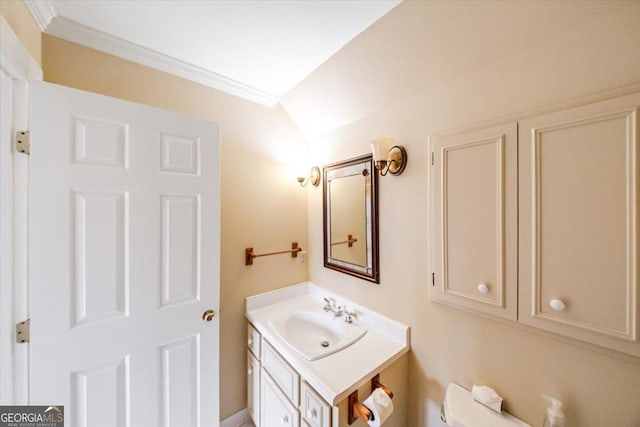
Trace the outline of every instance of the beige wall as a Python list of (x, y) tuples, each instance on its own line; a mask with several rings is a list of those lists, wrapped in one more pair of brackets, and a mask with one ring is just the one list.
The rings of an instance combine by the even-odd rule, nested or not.
[(402, 176), (379, 179), (381, 285), (375, 285), (322, 267), (322, 198), (319, 192), (309, 192), (310, 280), (412, 326), (410, 425), (414, 426), (440, 426), (439, 409), (445, 388), (449, 382), (489, 384), (505, 397), (507, 409), (536, 427), (541, 425), (546, 405), (539, 395), (542, 391), (565, 401), (569, 426), (594, 427), (610, 426), (633, 427), (640, 425), (640, 361), (614, 357), (561, 339), (430, 302), (428, 295), (430, 270), (428, 264), (428, 135), (507, 116), (629, 85), (640, 89), (640, 2), (404, 2), (342, 49), (285, 97), (282, 103), (305, 133), (313, 135), (312, 148), (317, 163), (323, 165), (369, 152), (368, 140), (388, 135), (407, 148), (410, 163)]
[[(623, 360), (515, 326), (433, 304), (428, 299), (427, 233), (427, 137), (432, 134), (640, 82), (640, 2), (498, 2), (494, 3), (404, 2), (342, 50), (285, 97), (283, 104), (301, 129), (314, 136), (312, 148), (320, 165), (367, 153), (370, 138), (391, 135), (409, 150), (409, 164), (403, 176), (380, 179), (381, 284), (376, 286), (322, 267), (322, 196), (320, 188), (300, 189), (295, 181), (286, 177), (278, 156), (288, 142), (303, 143), (303, 139), (282, 108), (268, 109), (162, 73), (44, 35), (41, 55), (45, 80), (186, 113), (221, 123), (222, 150), (221, 413), (223, 419), (245, 406), (245, 340), (242, 297), (306, 279), (308, 266), (283, 257), (256, 260), (254, 267), (244, 267), (242, 255), (245, 246), (275, 250), (297, 239), (305, 249), (308, 231), (310, 249), (309, 272), (311, 280), (412, 326), (410, 418), (414, 426), (439, 426), (438, 409), (446, 384), (454, 380), (463, 384), (488, 383), (507, 398), (507, 409), (534, 425), (540, 425), (545, 405), (538, 395), (543, 391), (564, 399), (571, 426), (637, 426), (639, 422), (640, 361)], [(40, 57), (39, 40), (21, 2), (0, 0), (0, 11), (38, 61)]]
[(38, 64), (41, 65), (41, 33), (39, 28), (23, 0), (0, 0), (0, 13), (11, 27), (21, 41)]
[(293, 240), (306, 249), (307, 242), (307, 189), (302, 189), (293, 177), (287, 175), (285, 165), (279, 161), (288, 146), (306, 143), (285, 112), (280, 107), (268, 108), (129, 62), (51, 36), (43, 35), (43, 68), (46, 81), (172, 110), (220, 123), (221, 135), (222, 216), (221, 251), (221, 332), (220, 351), (221, 417), (225, 418), (246, 407), (246, 323), (244, 319), (244, 297), (307, 279), (307, 267), (303, 257), (296, 261), (284, 256), (261, 258), (251, 267), (244, 266), (244, 247), (253, 246), (257, 251), (288, 248)]

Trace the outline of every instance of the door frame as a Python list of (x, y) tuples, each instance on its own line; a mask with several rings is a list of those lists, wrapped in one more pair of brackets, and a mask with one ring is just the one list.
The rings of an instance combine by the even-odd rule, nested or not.
[(8, 206), (12, 216), (6, 219), (0, 218), (2, 246), (8, 248), (8, 258), (12, 260), (6, 275), (11, 278), (13, 285), (8, 285), (0, 306), (0, 310), (10, 312), (11, 322), (2, 321), (0, 328), (3, 339), (2, 346), (9, 345), (12, 349), (11, 356), (13, 360), (0, 359), (0, 368), (3, 378), (7, 378), (13, 383), (7, 396), (1, 396), (3, 404), (29, 405), (29, 343), (17, 344), (15, 340), (15, 324), (29, 318), (29, 283), (28, 279), (29, 257), (28, 241), (29, 237), (28, 215), (29, 211), (29, 156), (15, 153), (13, 136), (16, 131), (29, 129), (29, 81), (43, 81), (43, 73), (41, 67), (30, 54), (4, 17), (0, 16), (0, 67), (12, 80), (13, 97), (11, 152), (11, 168), (0, 169), (1, 179), (12, 181), (12, 194), (2, 194), (1, 204)]

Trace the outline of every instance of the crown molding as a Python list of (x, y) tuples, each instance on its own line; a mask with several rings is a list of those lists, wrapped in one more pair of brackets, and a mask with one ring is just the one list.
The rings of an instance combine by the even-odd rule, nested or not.
[(31, 55), (10, 26), (2, 16), (0, 16), (0, 67), (11, 77), (15, 79), (26, 80), (43, 80), (43, 71), (35, 60)]
[(265, 106), (272, 107), (279, 101), (278, 97), (232, 79), (155, 51), (85, 26), (63, 17), (58, 16), (52, 19), (46, 28), (45, 33), (78, 44), (97, 50), (188, 80), (216, 89), (221, 91)]
[(30, 12), (40, 29), (43, 33), (49, 24), (57, 15), (51, 4), (48, 0), (24, 0), (24, 1)]

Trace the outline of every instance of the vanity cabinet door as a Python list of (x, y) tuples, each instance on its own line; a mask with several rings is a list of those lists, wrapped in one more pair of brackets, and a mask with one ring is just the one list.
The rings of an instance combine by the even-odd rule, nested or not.
[(519, 122), (519, 205), (520, 219), (519, 274), (520, 290), (519, 319), (522, 323), (639, 356), (638, 333), (639, 279), (638, 244), (640, 169), (638, 127), (639, 93), (527, 119)]
[(247, 410), (256, 427), (260, 427), (259, 419), (260, 409), (260, 373), (261, 375), (260, 363), (253, 355), (250, 351), (247, 351)]
[(307, 383), (303, 381), (302, 384), (300, 409), (302, 418), (307, 421), (311, 427), (331, 427), (331, 408)]
[(266, 427), (299, 427), (299, 414), (297, 410), (289, 401), (287, 397), (283, 394), (267, 372), (263, 370), (260, 380), (261, 411), (260, 412), (260, 425)]
[(513, 122), (498, 126), (431, 138), (432, 164), (430, 173), (432, 249), (432, 255), (431, 300), (441, 302), (497, 316), (515, 321), (517, 317), (517, 124)]

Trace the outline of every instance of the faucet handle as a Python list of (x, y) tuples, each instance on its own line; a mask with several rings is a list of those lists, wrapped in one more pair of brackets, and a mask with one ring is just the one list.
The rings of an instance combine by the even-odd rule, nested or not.
[(333, 300), (329, 298), (324, 297), (326, 298), (323, 298), (326, 303), (326, 304), (323, 308), (325, 312), (331, 311), (333, 307), (335, 304), (336, 303), (331, 301)]
[(347, 323), (352, 323), (354, 317), (357, 318), (357, 313), (355, 312), (346, 311), (344, 312), (345, 316), (344, 321)]

